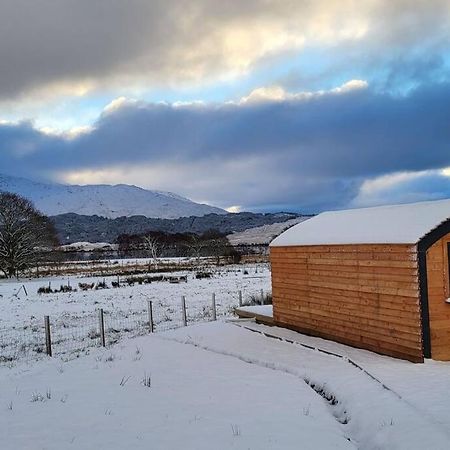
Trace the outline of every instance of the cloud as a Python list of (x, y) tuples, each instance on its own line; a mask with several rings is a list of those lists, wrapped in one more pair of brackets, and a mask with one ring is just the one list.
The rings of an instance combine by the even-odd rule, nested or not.
[[(283, 98), (275, 101), (271, 98), (256, 102), (211, 104), (197, 103), (176, 105), (121, 99), (108, 106), (92, 127), (70, 136), (42, 132), (34, 128), (32, 123), (0, 124), (0, 172), (79, 183), (125, 182), (163, 190), (171, 190), (195, 199), (227, 207), (235, 205), (256, 210), (283, 209), (301, 209), (311, 211), (348, 206), (353, 203), (366, 204), (398, 198), (393, 190), (397, 185), (397, 173), (433, 172), (450, 166), (450, 128), (447, 121), (450, 116), (450, 84), (438, 84), (418, 89), (405, 96), (399, 97), (373, 92), (361, 82), (351, 82), (343, 87), (305, 97), (295, 93), (284, 93)], [(414, 197), (432, 197), (445, 191), (434, 182), (428, 191), (423, 184), (415, 184)]]
[(449, 45), (450, 3), (446, 0), (379, 0), (363, 2), (356, 0), (279, 1), (249, 0), (242, 2), (225, 2), (221, 0), (199, 0), (192, 2), (173, 0), (130, 0), (126, 2), (115, 0), (62, 0), (55, 2), (44, 0), (3, 0), (0, 6), (0, 62), (2, 69), (0, 84), (0, 98), (4, 101), (13, 99), (46, 101), (53, 96), (81, 96), (99, 89), (140, 89), (189, 84), (202, 84), (246, 74), (263, 61), (279, 55), (297, 53), (306, 47), (324, 47), (347, 60), (349, 47), (354, 59), (369, 61), (375, 68), (377, 59), (393, 66), (400, 57), (406, 60), (414, 56), (421, 47), (430, 58), (439, 59)]
[(312, 91), (308, 91), (296, 93), (290, 93), (280, 86), (271, 86), (254, 89), (249, 95), (241, 98), (239, 103), (258, 102), (280, 101), (293, 100), (307, 100), (316, 97), (332, 94), (340, 94), (349, 92), (355, 90), (364, 89), (368, 87), (368, 83), (363, 80), (351, 80), (338, 87), (328, 90)]
[(385, 175), (364, 181), (361, 186), (358, 195), (352, 200), (351, 205), (356, 207), (363, 206), (373, 206), (382, 205), (388, 203), (407, 203), (416, 201), (431, 200), (450, 198), (450, 171), (448, 168), (440, 170), (431, 170), (412, 172), (402, 172)]

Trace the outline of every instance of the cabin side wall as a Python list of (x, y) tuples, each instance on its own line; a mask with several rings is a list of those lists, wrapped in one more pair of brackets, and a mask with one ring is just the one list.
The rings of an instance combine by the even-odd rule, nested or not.
[(319, 246), (272, 247), (270, 253), (272, 268), (272, 286), (274, 318), (276, 323), (299, 331), (396, 357), (418, 362), (423, 361), (419, 293), (417, 250), (416, 245), (317, 245)]
[(449, 285), (449, 272), (448, 245), (450, 242), (450, 233), (445, 236), (433, 244), (427, 251), (426, 257), (427, 263), (428, 306), (429, 310), (430, 324), (431, 358), (438, 360), (450, 360), (450, 305), (445, 300), (450, 298)]

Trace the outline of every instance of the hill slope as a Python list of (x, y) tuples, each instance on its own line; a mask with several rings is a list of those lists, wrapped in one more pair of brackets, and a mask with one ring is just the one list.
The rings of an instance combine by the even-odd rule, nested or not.
[(89, 185), (85, 186), (54, 184), (36, 182), (22, 178), (0, 175), (0, 191), (6, 191), (13, 192), (30, 199), (40, 211), (50, 216), (68, 213), (74, 213), (82, 215), (95, 215), (108, 218), (127, 217), (140, 215), (151, 218), (158, 218), (173, 219), (181, 217), (202, 216), (213, 213), (218, 214), (227, 214), (222, 209), (203, 204), (196, 203), (190, 200), (169, 192), (152, 191), (129, 185)]
[(176, 219), (162, 219), (148, 218), (141, 216), (123, 217), (111, 219), (94, 216), (89, 216), (73, 214), (65, 214), (52, 217), (59, 235), (61, 243), (67, 244), (75, 242), (104, 242), (113, 243), (120, 234), (139, 234), (151, 231), (160, 231), (168, 233), (192, 233), (201, 234), (208, 230), (213, 229), (227, 234), (241, 231), (267, 224), (284, 222), (296, 218), (297, 214), (282, 213), (262, 214), (246, 212), (222, 215), (210, 214), (199, 217), (184, 217)]
[(285, 221), (265, 224), (258, 227), (249, 228), (243, 231), (235, 232), (227, 236), (230, 244), (235, 246), (240, 245), (267, 245), (276, 237), (289, 228), (301, 222), (310, 218), (310, 216), (301, 216)]

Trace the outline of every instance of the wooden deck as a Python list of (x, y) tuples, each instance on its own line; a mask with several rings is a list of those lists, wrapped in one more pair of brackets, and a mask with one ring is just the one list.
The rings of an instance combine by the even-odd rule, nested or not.
[[(274, 321), (272, 316), (267, 315), (260, 313), (257, 311), (248, 311), (244, 309), (240, 308), (235, 308), (235, 314), (240, 318), (254, 318), (257, 323), (260, 323), (266, 325), (272, 326), (274, 325)], [(255, 309), (257, 308), (256, 306)]]

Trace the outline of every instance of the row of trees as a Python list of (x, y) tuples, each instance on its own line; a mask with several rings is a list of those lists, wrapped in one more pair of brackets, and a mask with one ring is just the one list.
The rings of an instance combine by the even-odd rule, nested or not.
[(198, 258), (205, 256), (215, 256), (219, 260), (221, 256), (232, 257), (236, 262), (239, 258), (239, 254), (230, 244), (225, 234), (219, 232), (215, 230), (210, 230), (200, 235), (192, 233), (176, 233), (150, 232), (143, 234), (123, 234), (118, 237), (117, 242), (119, 245), (119, 252), (121, 256), (128, 256), (135, 255), (140, 252), (143, 255), (150, 256), (156, 262), (157, 258), (164, 256), (191, 256)]

